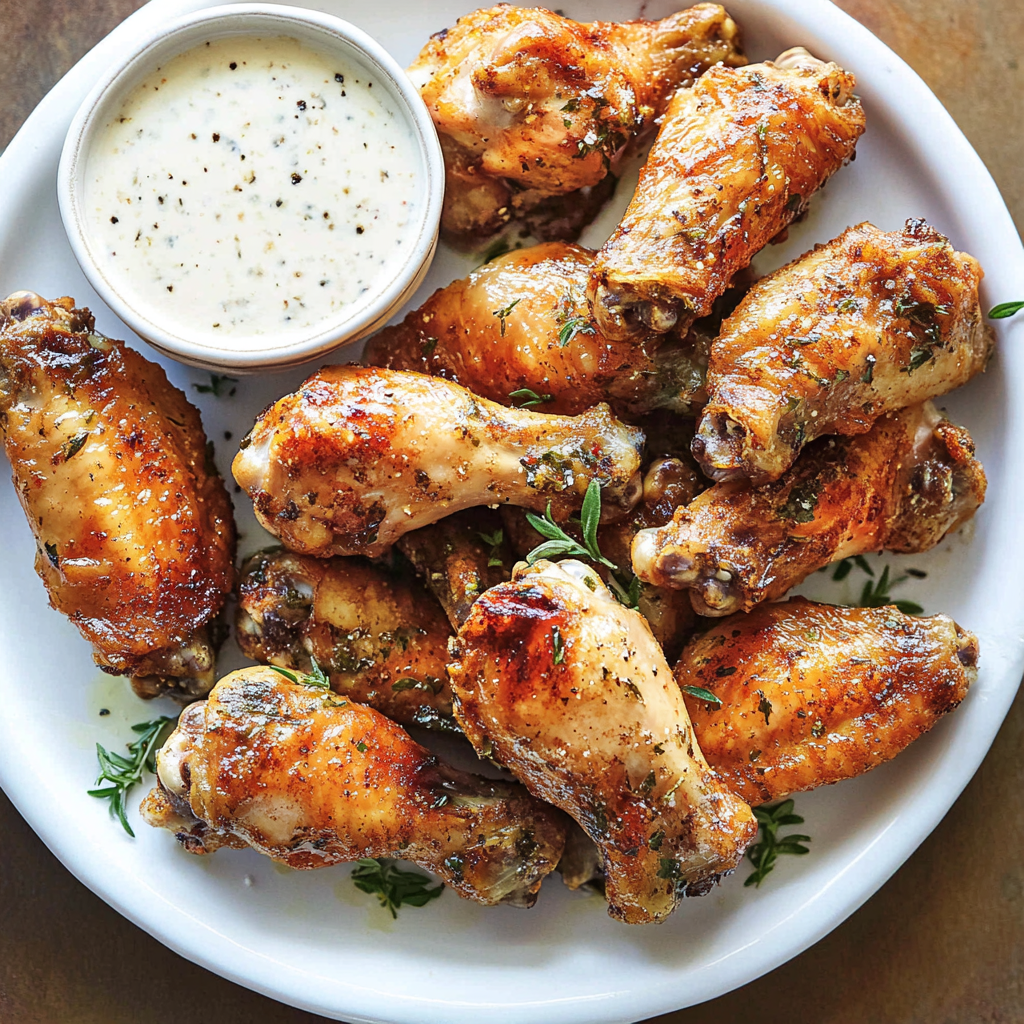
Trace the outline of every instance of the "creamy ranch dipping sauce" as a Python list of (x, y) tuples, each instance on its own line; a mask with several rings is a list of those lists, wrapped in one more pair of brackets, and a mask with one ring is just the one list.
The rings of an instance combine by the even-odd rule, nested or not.
[(129, 302), (155, 323), (182, 328), (205, 338), (264, 336), (275, 344), (288, 335), (305, 335), (352, 304), (379, 278), (391, 279), (402, 262), (410, 223), (415, 221), (421, 155), (413, 131), (395, 110), (389, 92), (362, 67), (322, 55), (291, 38), (243, 36), (210, 41), (172, 59), (149, 75), (129, 97), (118, 115), (99, 132), (87, 159), (85, 204), (109, 279), (126, 283), (133, 294)]

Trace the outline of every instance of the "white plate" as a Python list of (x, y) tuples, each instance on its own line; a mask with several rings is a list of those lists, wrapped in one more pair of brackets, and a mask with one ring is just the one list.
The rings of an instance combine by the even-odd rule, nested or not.
[[(717, 996), (768, 971), (816, 941), (850, 914), (892, 874), (937, 823), (980, 764), (1014, 696), (1024, 663), (1024, 545), (1019, 544), (1020, 504), (1024, 497), (1024, 317), (999, 324), (1000, 349), (988, 373), (944, 401), (954, 418), (970, 426), (989, 475), (990, 498), (969, 530), (911, 564), (928, 569), (928, 581), (900, 588), (932, 611), (944, 610), (981, 636), (981, 676), (962, 707), (898, 760), (860, 779), (796, 798), (813, 839), (811, 856), (784, 859), (760, 891), (743, 888), (744, 868), (704, 899), (689, 901), (661, 928), (629, 928), (608, 919), (599, 900), (568, 893), (554, 878), (533, 911), (478, 908), (449, 894), (424, 909), (403, 911), (396, 923), (350, 884), (347, 868), (291, 873), (250, 852), (222, 851), (206, 859), (184, 854), (167, 834), (137, 824), (134, 842), (109, 820), (104, 804), (85, 795), (95, 776), (94, 743), (117, 747), (128, 738), (128, 725), (169, 709), (136, 701), (123, 681), (102, 677), (73, 626), (50, 609), (32, 568), (34, 544), (11, 487), (0, 488), (4, 573), (0, 596), (0, 705), (0, 783), (37, 833), (74, 874), (120, 912), (183, 955), (239, 983), (298, 1006), (351, 1021), (390, 1021), (422, 1024), (631, 1021)], [(836, 176), (786, 243), (766, 255), (773, 265), (861, 220), (894, 230), (909, 216), (925, 216), (987, 267), (983, 303), (1024, 298), (1024, 254), (1004, 204), (978, 157), (922, 82), (873, 35), (821, 0), (736, 0), (728, 6), (742, 24), (752, 57), (762, 60), (798, 43), (855, 71), (870, 125), (854, 164)], [(134, 15), (78, 64), (42, 102), (0, 161), (0, 294), (27, 287), (48, 295), (71, 294), (96, 312), (100, 329), (117, 337), (127, 333), (87, 286), (67, 246), (53, 193), (63, 134), (80, 100), (134, 31), (206, 5), (202, 0), (157, 0)], [(370, 5), (331, 0), (310, 5), (353, 20), (408, 64), (429, 33), (452, 23), (472, 2), (380, 0)], [(265, 403), (299, 382), (302, 371), (241, 383), (235, 397), (216, 400), (191, 388), (204, 374), (167, 363), (171, 379), (197, 400), (224, 470), (234, 449), (222, 432), (242, 433)], [(571, 16), (637, 17), (639, 6), (607, 0), (559, 0)], [(442, 251), (418, 297), (464, 273), (475, 261)], [(242, 554), (262, 543), (244, 499), (239, 501)], [(614, 221), (614, 210), (585, 239), (598, 243)], [(670, 1), (643, 4), (647, 18), (670, 12)]]

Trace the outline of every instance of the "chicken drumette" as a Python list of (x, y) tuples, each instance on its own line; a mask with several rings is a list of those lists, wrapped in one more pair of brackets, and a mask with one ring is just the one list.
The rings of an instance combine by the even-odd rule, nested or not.
[(334, 692), (378, 710), (399, 723), (454, 730), (446, 668), (450, 627), (442, 610), (413, 575), (387, 571), (360, 558), (319, 559), (274, 549), (254, 555), (244, 567), (238, 589), (237, 640), (243, 653), (254, 660), (308, 673), (315, 663), (329, 678)]
[(604, 405), (572, 418), (501, 407), (443, 379), (370, 367), (337, 366), (324, 368), (266, 410), (244, 440), (233, 464), (234, 477), (253, 499), (257, 518), (293, 550), (318, 556), (334, 554), (379, 555), (404, 534), (466, 507), (513, 502), (542, 512), (549, 503), (562, 519), (579, 508), (590, 480), (602, 481), (606, 519), (620, 517), (639, 500), (641, 432), (614, 419)]
[(864, 433), (880, 415), (953, 390), (985, 367), (994, 337), (983, 317), (977, 292), (983, 272), (975, 259), (954, 249), (947, 239), (922, 221), (909, 221), (902, 231), (884, 232), (867, 223), (849, 229), (840, 236), (756, 283), (726, 322), (711, 348), (707, 384), (709, 394), (693, 449), (706, 474), (719, 481), (745, 477), (756, 484), (776, 479), (793, 463), (803, 445), (826, 433)]
[(232, 588), (235, 534), (231, 506), (222, 480), (210, 462), (199, 414), (180, 391), (169, 384), (163, 370), (123, 344), (95, 333), (93, 316), (66, 297), (51, 303), (33, 293), (19, 292), (0, 303), (0, 422), (17, 492), (38, 543), (36, 566), (54, 607), (68, 616), (93, 648), (96, 662), (104, 671), (131, 676), (135, 691), (148, 698), (166, 689), (182, 699), (205, 694), (213, 684), (216, 651), (208, 629)]
[(674, 671), (678, 685), (707, 689), (721, 701), (720, 707), (688, 694), (685, 698), (698, 742), (708, 762), (732, 791), (754, 805), (862, 774), (895, 756), (961, 702), (976, 674), (978, 640), (943, 614), (922, 618), (905, 615), (897, 607), (861, 608), (834, 607), (795, 598), (786, 603), (762, 605), (748, 613), (728, 617), (687, 645)]
[(813, 193), (853, 155), (855, 144), (864, 129), (864, 111), (853, 93), (855, 78), (833, 63), (823, 63), (798, 47), (773, 61), (734, 70), (720, 65), (705, 73), (692, 88), (679, 90), (671, 102), (631, 202), (619, 226), (595, 258), (588, 292), (599, 329), (611, 339), (682, 327), (707, 313), (737, 271), (747, 266), (755, 254), (805, 209)]
[(556, 866), (565, 842), (565, 823), (560, 813), (532, 798), (522, 786), (469, 775), (444, 764), (383, 715), (320, 688), (290, 681), (268, 667), (257, 666), (235, 672), (220, 680), (207, 699), (188, 708), (157, 756), (158, 784), (142, 804), (142, 814), (151, 825), (169, 829), (190, 853), (203, 854), (222, 846), (251, 847), (293, 868), (310, 869), (365, 857), (398, 856), (437, 872), (457, 894), (483, 904), (532, 905), (544, 877)]
[(705, 348), (696, 335), (678, 339), (654, 334), (612, 342), (597, 329), (585, 296), (594, 252), (579, 246), (554, 241), (509, 254), (434, 293), (422, 307), (408, 314), (402, 323), (386, 328), (367, 342), (364, 361), (393, 369), (418, 371), (456, 381), (483, 397), (505, 404), (523, 404), (534, 392), (539, 410), (573, 415), (606, 400), (617, 414), (636, 415), (661, 407), (691, 416), (703, 399)]
[(689, 589), (695, 610), (701, 615), (722, 616), (781, 596), (811, 573), (834, 560), (881, 549), (908, 553), (925, 551), (968, 520), (984, 500), (985, 477), (968, 432), (944, 419), (930, 401), (881, 418), (868, 433), (852, 437), (823, 437), (806, 448), (798, 461), (779, 480), (757, 489), (736, 482), (717, 484), (677, 511), (668, 525), (639, 532), (632, 544), (633, 569), (642, 580), (659, 585)]
[(480, 236), (496, 232), (513, 217), (532, 214), (529, 224), (540, 237), (574, 238), (610, 191), (603, 187), (611, 165), (627, 144), (662, 112), (671, 93), (716, 63), (740, 64), (736, 25), (720, 5), (701, 4), (659, 21), (581, 24), (546, 10), (502, 4), (463, 16), (455, 25), (433, 35), (409, 69), (440, 134), (446, 167), (446, 193), (442, 225), (449, 233)]
[(757, 829), (750, 807), (726, 790), (709, 769), (695, 741), (683, 699), (664, 656), (641, 615), (620, 605), (591, 569), (577, 561), (539, 562), (531, 567), (519, 566), (512, 581), (491, 589), (476, 602), (453, 647), (454, 661), (449, 668), (458, 720), (478, 752), (508, 766), (534, 794), (570, 813), (600, 847), (605, 865), (606, 893), (612, 915), (632, 924), (664, 920), (683, 896), (705, 893), (718, 876), (735, 868)]

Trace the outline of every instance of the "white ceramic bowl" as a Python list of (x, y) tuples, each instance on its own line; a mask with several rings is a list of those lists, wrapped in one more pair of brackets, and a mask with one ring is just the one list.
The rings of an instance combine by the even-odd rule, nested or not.
[[(67, 134), (58, 171), (58, 202), (68, 238), (81, 268), (99, 295), (135, 333), (171, 358), (200, 367), (246, 373), (288, 367), (316, 357), (374, 331), (409, 299), (427, 272), (436, 247), (444, 184), (444, 166), (437, 137), (429, 114), (418, 93), (394, 58), (369, 35), (340, 18), (318, 11), (272, 4), (239, 4), (205, 9), (154, 25), (117, 56), (80, 106)], [(150, 72), (206, 41), (240, 36), (288, 37), (365, 72), (385, 92), (399, 118), (411, 129), (420, 165), (414, 169), (417, 205), (402, 245), (370, 280), (367, 291), (341, 309), (297, 331), (278, 336), (229, 333), (222, 340), (174, 316), (173, 310), (153, 305), (125, 273), (102, 257), (97, 218), (90, 213), (86, 183), (103, 129), (120, 111), (125, 101)]]

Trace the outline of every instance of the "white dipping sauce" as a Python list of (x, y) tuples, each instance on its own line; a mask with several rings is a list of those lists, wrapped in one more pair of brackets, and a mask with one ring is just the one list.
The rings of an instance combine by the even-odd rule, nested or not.
[(133, 296), (123, 296), (151, 321), (210, 339), (266, 336), (267, 344), (300, 335), (337, 316), (382, 278), (392, 279), (403, 261), (410, 223), (415, 224), (422, 159), (416, 138), (385, 87), (358, 65), (324, 56), (291, 38), (242, 36), (209, 41), (164, 63), (135, 88), (116, 117), (98, 132), (85, 169), (85, 209), (101, 251), (98, 259), (111, 284), (122, 281)]

